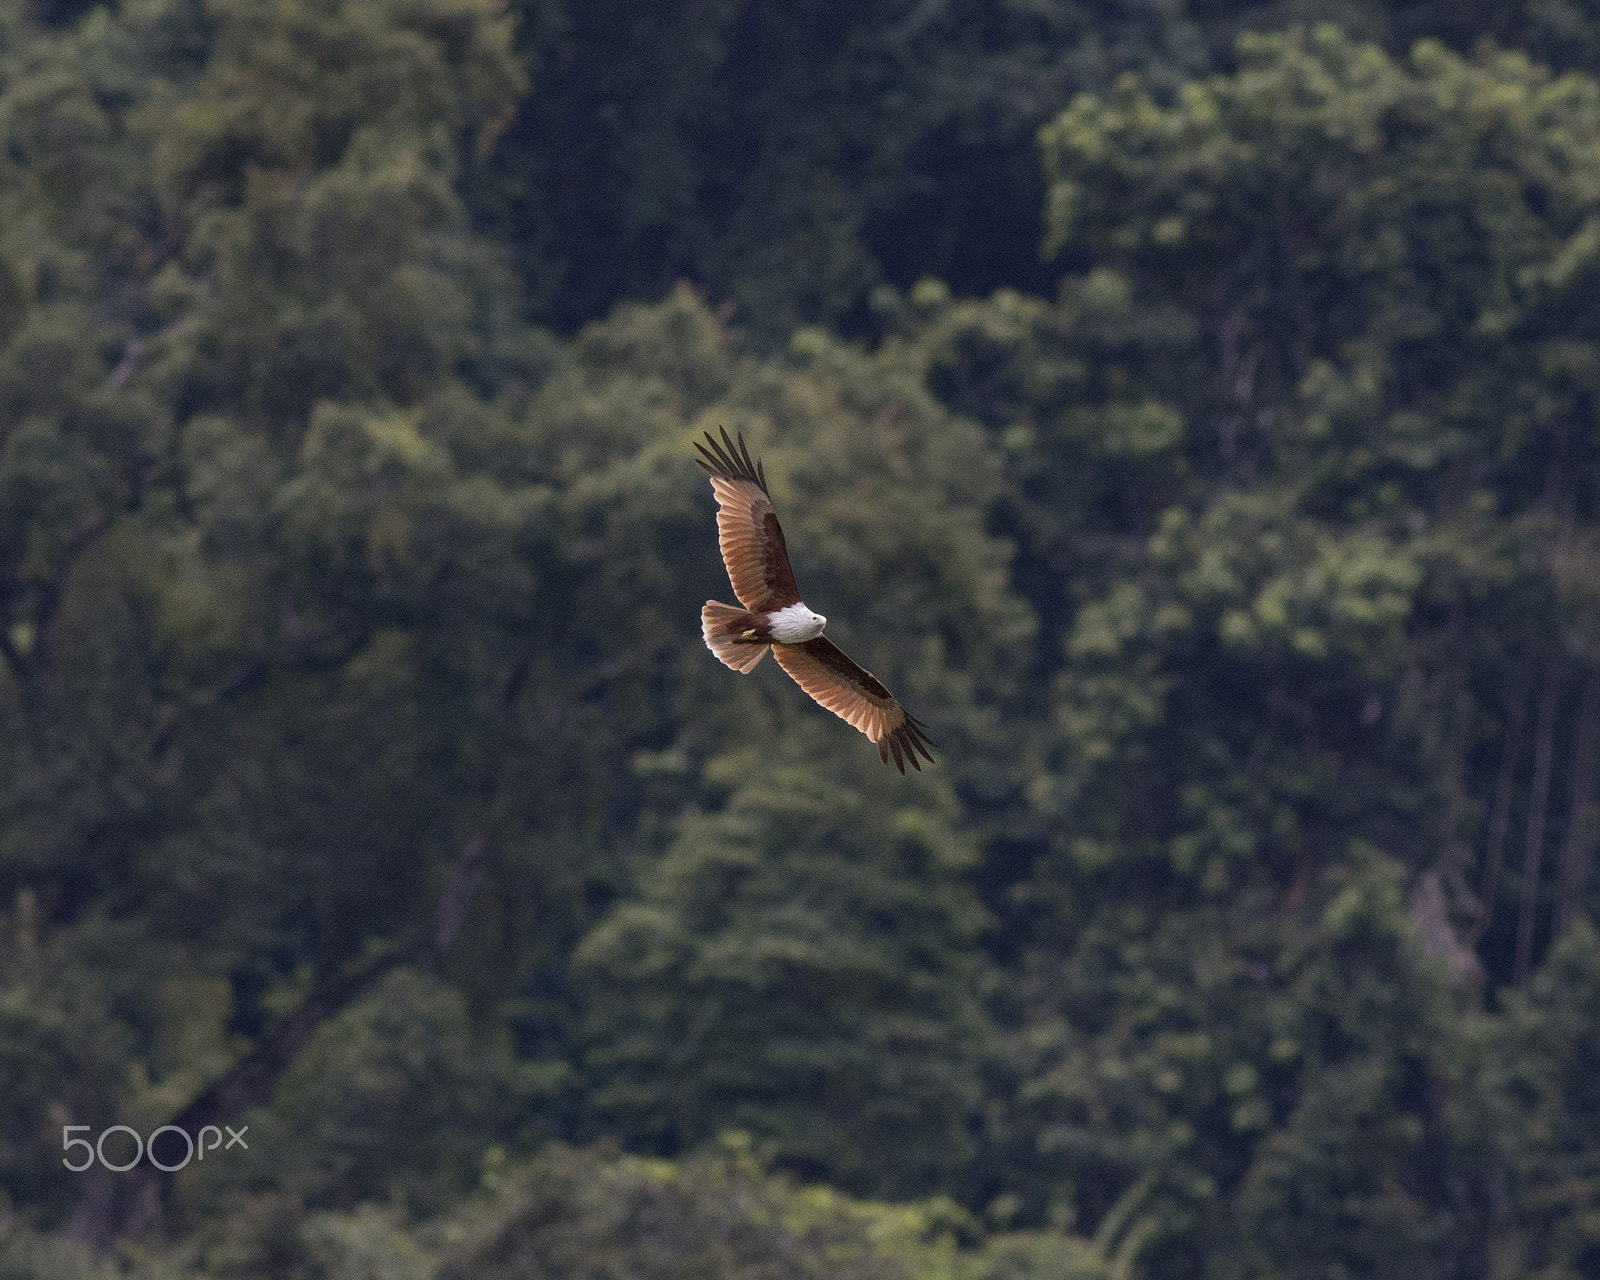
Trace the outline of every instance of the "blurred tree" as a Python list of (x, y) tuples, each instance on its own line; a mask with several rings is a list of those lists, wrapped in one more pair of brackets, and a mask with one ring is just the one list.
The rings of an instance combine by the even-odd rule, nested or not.
[(1587, 919), (1575, 925), (1552, 950), (1549, 960), (1525, 993), (1511, 994), (1504, 1017), (1484, 1027), (1481, 1087), (1474, 1094), (1485, 1108), (1477, 1114), (1478, 1135), (1502, 1143), (1508, 1157), (1489, 1251), (1496, 1273), (1580, 1276), (1590, 1273), (1600, 1252), (1600, 1233), (1596, 1229), (1596, 1158), (1600, 1137), (1595, 1133), (1600, 1075), (1600, 1024), (1594, 1012), (1600, 991), (1600, 937)]
[(860, 760), (826, 771), (815, 764), (820, 727), (787, 717), (771, 747), (749, 746), (707, 762), (705, 780), (729, 793), (714, 812), (686, 817), (665, 856), (648, 870), (642, 900), (619, 906), (587, 938), (574, 959), (593, 979), (591, 1058), (600, 1071), (597, 1104), (621, 1128), (677, 1146), (705, 1139), (730, 1123), (745, 1127), (797, 1172), (902, 1195), (945, 1185), (971, 1158), (970, 1131), (982, 1098), (977, 1069), (986, 1033), (973, 948), (984, 918), (959, 878), (976, 856), (956, 824), (959, 811), (946, 783), (909, 789), (885, 773), (861, 777)]
[[(785, 437), (796, 475), (829, 497), (795, 525), (818, 597), (856, 605), (865, 661), (932, 704), (971, 785), (1001, 785), (1015, 758), (961, 748), (998, 740), (992, 702), (1015, 695), (1007, 661), (1031, 623), (1005, 586), (1005, 546), (980, 531), (997, 472), (903, 370), (811, 335), (789, 363), (752, 361), (690, 294), (628, 312), (562, 350), (516, 326), (493, 248), (469, 232), (452, 186), (518, 88), (505, 23), (488, 4), (135, 8), (28, 47), (43, 65), (14, 83), (0, 116), (21, 131), (24, 105), (57, 81), (103, 116), (70, 187), (45, 181), (62, 149), (13, 147), (16, 207), (56, 231), (30, 248), (74, 264), (74, 320), (55, 341), (88, 394), (139, 409), (153, 434), (137, 455), (139, 486), (38, 502), (36, 481), (13, 484), (19, 532), (8, 603), (7, 706), (15, 721), (5, 875), (19, 934), (53, 950), (59, 983), (83, 968), (88, 997), (70, 1006), (43, 975), (15, 988), (28, 1010), (13, 1078), (35, 1107), (0, 1170), (42, 1223), (60, 1222), (88, 1183), (32, 1181), (67, 1122), (166, 1119), (279, 1019), (424, 923), (463, 841), (486, 835), (494, 863), (478, 920), (451, 963), (481, 1037), (441, 1036), (434, 1071), (449, 1115), (504, 1117), (502, 1088), (552, 1103), (523, 1136), (583, 1129), (598, 1108), (572, 1092), (582, 1075), (579, 999), (566, 959), (577, 938), (641, 872), (684, 806), (702, 803), (704, 762), (770, 732), (770, 713), (727, 736), (763, 695), (706, 670), (693, 615), (719, 576), (708, 495), (686, 441), (711, 420)], [(977, 912), (958, 883), (970, 837), (947, 790), (926, 833), (945, 877), (926, 921), (864, 1008), (821, 1009), (822, 1022), (885, 1016), (897, 990), (926, 991), (926, 1045), (907, 1043), (903, 1068), (939, 1079), (929, 1097), (973, 1100)], [(401, 1140), (414, 1107), (377, 1107), (362, 1150), (412, 1150), (384, 1182), (355, 1156), (312, 1138), (301, 1165), (348, 1170), (319, 1182), (285, 1155), (280, 1180), (315, 1196), (403, 1193), (430, 1204), (454, 1185), (448, 1163)], [(115, 923), (127, 977), (155, 975), (233, 997), (172, 1008), (107, 984), (95, 938)], [(405, 1096), (402, 1026), (372, 1032), (375, 1096)], [(783, 1121), (798, 1158), (817, 1158), (797, 1136), (831, 1104), (821, 1096)], [(115, 468), (92, 459), (55, 468), (64, 495)], [(884, 866), (885, 898), (913, 892), (922, 863)], [(641, 749), (686, 763), (636, 776), (628, 763)], [(867, 1091), (866, 1110), (889, 1108), (899, 1066)], [(959, 1145), (894, 1183), (925, 1186)], [(725, 1121), (713, 1108), (675, 1131), (698, 1138)], [(498, 1058), (493, 1070), (463, 1063), (481, 1044)], [(50, 389), (17, 369), (17, 396)], [(109, 335), (99, 349), (82, 342), (91, 319)], [(42, 361), (40, 348), (13, 345), (8, 359)], [(207, 1052), (161, 1054), (175, 1036)], [(81, 1201), (78, 1230), (104, 1212)], [(779, 717), (817, 713), (798, 698)], [(335, 1109), (362, 1112), (359, 1088)], [(835, 1138), (825, 1158), (853, 1158)]]
[(912, 1280), (915, 1272), (881, 1245), (869, 1207), (859, 1208), (838, 1196), (800, 1194), (782, 1182), (763, 1178), (757, 1165), (736, 1142), (678, 1166), (658, 1161), (598, 1158), (591, 1153), (554, 1148), (523, 1169), (504, 1169), (490, 1178), (491, 1198), (458, 1234), (439, 1274), (441, 1279), (527, 1275), (677, 1277), (879, 1277)]
[[(1028, 932), (1008, 1054), (1019, 1111), (998, 1131), (997, 1176), (1069, 1224), (1117, 1223), (1164, 1274), (1198, 1273), (1224, 1257), (1277, 1270), (1383, 1267), (1452, 1275), (1487, 1237), (1484, 1171), (1464, 1154), (1446, 1103), (1463, 1013), (1399, 936), (1400, 875), (1372, 849), (1402, 862), (1418, 937), (1463, 980), (1481, 971), (1466, 942), (1492, 905), (1472, 895), (1508, 724), (1530, 667), (1543, 696), (1594, 663), (1587, 590), (1564, 565), (1596, 519), (1591, 240), (1600, 161), (1600, 86), (1577, 76), (1555, 79), (1512, 53), (1467, 60), (1425, 42), (1407, 64), (1321, 28), (1243, 41), (1239, 72), (1190, 84), (1170, 103), (1129, 77), (1106, 99), (1084, 96), (1044, 131), (1053, 241), (1098, 262), (1050, 307), (1000, 295), (987, 304), (948, 303), (931, 287), (883, 305), (926, 338), (929, 385), (988, 424), (1008, 460), (1008, 522), (1037, 578), (1018, 578), (1062, 648), (1039, 658), (1058, 691), (1028, 795), (1041, 820), (1006, 919)], [(1563, 699), (1553, 720), (1528, 719), (1540, 764), (1531, 780), (1518, 762), (1509, 788), (1533, 849), (1552, 837), (1530, 810), (1592, 787), (1577, 747), (1583, 712)], [(1355, 946), (1339, 941), (1353, 877), (1374, 907), (1379, 936)], [(1490, 884), (1526, 905), (1543, 939), (1550, 883)], [(1507, 929), (1496, 923), (1484, 952), (1492, 978), (1515, 977)], [(1581, 821), (1585, 802), (1567, 799), (1561, 823)]]
[[(21, 1006), (67, 1059), (45, 1069), (49, 1104), (28, 1118), (30, 1144), (9, 1168), (10, 1190), (48, 1212), (100, 1183), (28, 1176), (56, 1162), (60, 1123), (135, 1119), (152, 1127), (226, 1063), (225, 1032), (258, 1028), (251, 975), (336, 971), (375, 939), (395, 935), (433, 891), (465, 830), (485, 824), (481, 796), (443, 804), (440, 784), (467, 764), (422, 727), (421, 707), (450, 683), (431, 678), (404, 618), (410, 519), (456, 511), (463, 528), (522, 528), (534, 506), (529, 494), (467, 504), (440, 452), (415, 431), (423, 404), (487, 407), (467, 381), (469, 352), (492, 347), (497, 282), (487, 256), (473, 249), (451, 187), (457, 153), (518, 88), (505, 22), (489, 4), (194, 7), (154, 3), (86, 21), (70, 38), (24, 41), (3, 95), (17, 316), (0, 357), (9, 391), (0, 437), (0, 633), (8, 720), (4, 881), (23, 952), (55, 957), (44, 971), (16, 970)], [(387, 736), (383, 752), (349, 732), (369, 714)], [(418, 855), (375, 875), (373, 861), (401, 848)], [(227, 1000), (227, 979), (244, 984), (243, 1006)], [(72, 1091), (86, 1073), (100, 1088)]]
[[(1514, 717), (1515, 668), (1532, 665), (1544, 685), (1594, 658), (1587, 591), (1564, 566), (1577, 531), (1593, 526), (1595, 334), (1579, 298), (1593, 281), (1589, 241), (1599, 163), (1600, 92), (1592, 80), (1550, 78), (1513, 54), (1465, 63), (1436, 45), (1420, 45), (1409, 68), (1325, 29), (1247, 44), (1248, 69), (1195, 87), (1169, 112), (1129, 83), (1110, 104), (1085, 97), (1047, 134), (1056, 235), (1083, 235), (1127, 274), (1133, 294), (1178, 303), (1191, 333), (1184, 463), (1206, 482), (1205, 496), (1167, 510), (1148, 547), (1155, 578), (1109, 589), (1078, 621), (1074, 652), (1123, 656), (1140, 632), (1238, 671), (1214, 691), (1240, 727), (1254, 720), (1295, 741), (1307, 797), (1337, 794), (1376, 844), (1448, 871), (1457, 912), (1471, 912), (1461, 865), (1478, 841), (1494, 731)], [(1306, 664), (1288, 685), (1242, 672), (1264, 657), (1278, 673)], [(1104, 697), (1080, 662), (1062, 689)], [(1397, 791), (1388, 772), (1405, 761), (1413, 782)], [(1368, 761), (1383, 761), (1369, 792), (1358, 781)], [(1327, 767), (1350, 771), (1342, 781), (1311, 782)], [(1184, 752), (1153, 751), (1169, 774)], [(1245, 735), (1233, 754), (1242, 764), (1256, 749)], [(1308, 810), (1292, 819), (1300, 848)], [(1186, 699), (1183, 680), (1162, 697)]]

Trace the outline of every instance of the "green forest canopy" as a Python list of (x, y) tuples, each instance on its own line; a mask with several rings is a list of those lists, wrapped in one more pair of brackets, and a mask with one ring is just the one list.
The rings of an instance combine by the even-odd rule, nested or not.
[[(0, 1277), (405, 1277), (1597, 1277), (1600, 1267), (1600, 572), (1600, 10), (1586, 0), (1470, 5), (997, 2), (593, 4), (480, 0), (128, 0), (112, 8), (10, 0), (0, 11)], [(728, 595), (693, 437), (724, 424), (762, 454), (799, 577), (837, 639), (931, 725), (940, 765), (905, 779), (768, 665), (735, 678), (701, 644), (699, 603)], [(161, 1183), (62, 1167), (63, 1127), (154, 1129), (192, 1110), (297, 1026), (304, 1032), (235, 1115), (253, 1140)]]

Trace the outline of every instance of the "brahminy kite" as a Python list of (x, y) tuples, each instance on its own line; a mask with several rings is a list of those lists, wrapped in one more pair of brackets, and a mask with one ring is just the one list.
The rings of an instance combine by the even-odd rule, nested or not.
[(741, 434), (736, 447), (723, 427), (721, 445), (708, 432), (697, 463), (708, 472), (718, 504), (719, 549), (741, 608), (709, 600), (702, 609), (703, 638), (711, 651), (724, 665), (748, 674), (770, 650), (780, 665), (814, 700), (865, 734), (876, 745), (885, 764), (892, 757), (903, 775), (907, 758), (920, 772), (917, 751), (933, 763), (925, 726), (906, 712), (885, 686), (822, 635), (827, 619), (802, 603), (759, 459), (753, 462)]

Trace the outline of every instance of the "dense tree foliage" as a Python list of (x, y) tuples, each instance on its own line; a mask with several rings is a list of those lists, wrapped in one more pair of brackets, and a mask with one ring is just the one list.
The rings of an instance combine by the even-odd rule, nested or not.
[[(862, 1277), (1600, 1276), (1600, 902), (1592, 870), (1600, 820), (1600, 10), (1576, 0), (1511, 5), (1215, 3), (501, 4), (494, 0), (126, 0), (111, 7), (0, 4), (0, 1275)], [(728, 593), (692, 439), (724, 424), (762, 454), (800, 581), (839, 641), (932, 726), (940, 764), (904, 779), (772, 667), (736, 678), (704, 651), (697, 608)], [(222, 1101), (253, 1139), (166, 1179), (63, 1168), (63, 1127), (154, 1129)]]
[(565, 329), (595, 319), (620, 298), (658, 295), (678, 279), (691, 278), (762, 342), (781, 344), (797, 320), (870, 332), (869, 293), (882, 282), (904, 289), (929, 274), (970, 295), (1006, 285), (1049, 294), (1057, 274), (1040, 257), (1044, 195), (1034, 135), (1081, 92), (1107, 93), (1122, 73), (1137, 73), (1159, 100), (1172, 101), (1184, 81), (1237, 67), (1237, 36), (1325, 18), (1401, 57), (1423, 36), (1467, 54), (1483, 39), (1518, 48), (1558, 70), (1600, 66), (1600, 14), (1589, 0), (820, 0), (801, 7), (779, 0), (618, 1), (516, 0), (521, 48), (535, 84), (469, 197), (480, 222), (513, 244), (531, 315)]

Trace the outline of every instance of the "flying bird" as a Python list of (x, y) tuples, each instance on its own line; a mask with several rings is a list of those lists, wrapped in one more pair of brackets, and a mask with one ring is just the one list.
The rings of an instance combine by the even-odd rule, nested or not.
[(709, 475), (718, 504), (719, 547), (735, 593), (743, 608), (708, 600), (702, 610), (703, 636), (712, 653), (728, 667), (748, 674), (768, 652), (810, 697), (867, 735), (886, 764), (891, 755), (903, 775), (907, 759), (919, 771), (918, 751), (931, 763), (926, 726), (907, 713), (885, 686), (822, 635), (828, 619), (808, 608), (801, 599), (759, 459), (753, 462), (741, 434), (736, 446), (722, 427), (720, 444), (707, 432), (697, 462)]

